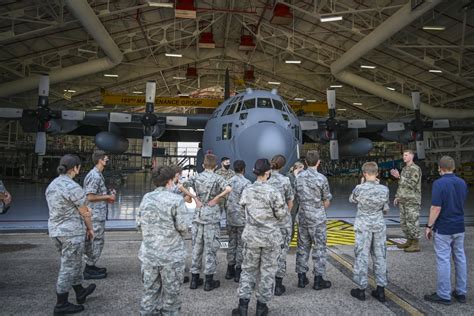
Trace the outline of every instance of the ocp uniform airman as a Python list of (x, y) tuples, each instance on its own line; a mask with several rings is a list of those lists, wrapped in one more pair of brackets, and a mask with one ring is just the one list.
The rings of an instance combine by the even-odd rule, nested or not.
[(142, 199), (136, 221), (138, 226), (141, 230), (143, 237), (139, 253), (139, 259), (142, 264), (142, 279), (145, 291), (142, 298), (140, 311), (141, 315), (178, 315), (181, 305), (180, 294), (181, 286), (184, 275), (186, 253), (185, 249), (184, 238), (187, 231), (185, 220), (186, 209), (182, 196), (169, 192), (167, 188), (161, 186), (154, 191), (146, 194)]

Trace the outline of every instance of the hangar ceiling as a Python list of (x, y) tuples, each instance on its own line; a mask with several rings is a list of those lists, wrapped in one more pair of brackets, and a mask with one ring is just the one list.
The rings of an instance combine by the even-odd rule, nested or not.
[[(395, 21), (397, 12), (407, 8), (412, 1), (388, 0), (279, 1), (275, 0), (251, 1), (220, 0), (210, 1), (172, 0), (173, 8), (153, 6), (166, 0), (121, 0), (114, 1), (56, 0), (27, 0), (23, 1), (1, 1), (0, 8), (0, 85), (1, 106), (34, 107), (37, 101), (37, 90), (28, 86), (28, 77), (41, 73), (62, 73), (51, 87), (51, 107), (97, 109), (101, 107), (101, 89), (114, 93), (131, 94), (144, 90), (146, 80), (157, 80), (158, 96), (174, 96), (181, 94), (199, 95), (204, 91), (215, 90), (218, 94), (224, 85), (224, 74), (226, 67), (231, 71), (231, 89), (242, 90), (247, 86), (269, 89), (277, 87), (281, 95), (288, 99), (325, 100), (325, 90), (331, 85), (342, 85), (336, 92), (342, 116), (387, 119), (412, 116), (412, 111), (403, 104), (402, 95), (408, 96), (412, 90), (421, 90), (422, 100), (431, 111), (424, 114), (432, 117), (446, 109), (459, 117), (474, 117), (474, 1), (416, 1), (433, 7), (405, 26), (400, 19)], [(196, 19), (175, 18), (175, 10), (184, 4), (191, 3), (196, 10)], [(390, 24), (401, 30), (387, 36), (378, 44), (375, 37)], [(276, 11), (283, 6), (290, 9), (293, 17), (280, 22)], [(239, 50), (243, 34), (251, 38), (256, 46), (247, 50)], [(202, 48), (204, 35), (212, 31), (215, 48)], [(197, 69), (197, 78), (183, 79), (189, 66)], [(244, 82), (244, 72), (254, 69), (254, 82)], [(82, 5), (92, 8), (94, 16), (86, 16), (88, 12), (73, 9)], [(321, 18), (341, 16), (341, 21), (321, 22)], [(96, 16), (105, 29), (103, 33), (93, 24)], [(336, 67), (355, 56), (354, 60), (340, 70)], [(167, 54), (181, 54), (182, 58), (166, 57)], [(287, 60), (300, 60), (300, 64), (287, 64)], [(428, 25), (443, 30), (425, 30)], [(119, 77), (104, 77), (105, 73)], [(375, 47), (364, 51), (372, 43)]]

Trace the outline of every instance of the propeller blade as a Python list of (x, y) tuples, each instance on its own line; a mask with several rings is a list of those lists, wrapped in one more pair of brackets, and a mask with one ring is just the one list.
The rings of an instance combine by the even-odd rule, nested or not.
[(12, 119), (15, 118), (22, 118), (23, 114), (23, 110), (22, 109), (14, 108), (0, 108), (0, 118), (8, 118)]
[(439, 128), (439, 129), (443, 128), (448, 128), (450, 127), (450, 123), (449, 119), (442, 119), (438, 120), (433, 120), (433, 128)]
[(132, 115), (130, 114), (122, 113), (112, 112), (110, 113), (109, 114), (109, 122), (116, 123), (130, 123), (132, 120)]
[(416, 143), (417, 158), (421, 160), (425, 159), (426, 158), (425, 153), (425, 144), (423, 140), (417, 140)]
[(154, 104), (155, 100), (156, 90), (156, 81), (147, 81), (146, 86), (146, 102), (147, 104), (150, 103)]
[(317, 130), (318, 128), (318, 122), (316, 121), (300, 121), (301, 129), (302, 131), (311, 130)]
[(348, 120), (348, 128), (353, 128), (362, 129), (367, 127), (367, 125), (366, 120), (360, 119), (355, 119), (353, 120)]
[(67, 110), (65, 111), (61, 111), (61, 118), (64, 120), (77, 121), (81, 121), (85, 118), (85, 114), (87, 114), (83, 111), (71, 111)]
[(183, 116), (166, 116), (166, 125), (175, 126), (187, 126), (188, 120), (188, 118)]
[(331, 160), (338, 160), (339, 158), (339, 150), (338, 141), (337, 139), (335, 140), (330, 140), (330, 156)]
[(229, 71), (227, 67), (226, 70), (225, 75), (224, 92), (224, 100), (227, 100), (230, 96), (230, 84)]
[(38, 107), (46, 107), (48, 106), (49, 88), (49, 84), (50, 80), (49, 79), (49, 75), (45, 74), (44, 74), (40, 76), (39, 81), (38, 95), (39, 95), (38, 103)]
[(415, 111), (418, 110), (420, 110), (420, 92), (418, 91), (413, 91), (411, 94), (413, 107)]
[(44, 132), (37, 132), (36, 135), (35, 149), (35, 153), (39, 155), (45, 155), (46, 151), (46, 133)]
[(333, 89), (327, 89), (327, 99), (328, 109), (333, 110), (337, 109), (336, 108), (336, 91)]
[(405, 130), (405, 124), (401, 122), (391, 122), (387, 123), (387, 131), (390, 132), (402, 131)]
[(152, 152), (153, 146), (152, 148), (153, 143), (152, 136), (144, 136), (143, 140), (142, 149), (142, 157), (145, 158), (151, 158), (152, 156)]

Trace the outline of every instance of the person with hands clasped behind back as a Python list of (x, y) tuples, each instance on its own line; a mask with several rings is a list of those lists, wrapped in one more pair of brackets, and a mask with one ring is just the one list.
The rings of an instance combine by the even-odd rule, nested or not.
[(378, 165), (374, 162), (366, 162), (362, 167), (363, 177), (360, 184), (356, 186), (349, 198), (349, 202), (357, 204), (357, 213), (354, 225), (355, 235), (355, 262), (353, 272), (353, 280), (359, 287), (351, 290), (350, 295), (360, 300), (365, 300), (365, 290), (369, 284), (367, 279), (369, 260), (369, 254), (371, 252), (377, 286), (376, 290), (372, 291), (372, 295), (381, 302), (385, 302), (385, 293), (384, 289), (387, 285), (386, 252), (386, 226), (384, 218), (389, 209), (389, 189), (385, 186), (380, 184), (377, 178), (378, 172)]

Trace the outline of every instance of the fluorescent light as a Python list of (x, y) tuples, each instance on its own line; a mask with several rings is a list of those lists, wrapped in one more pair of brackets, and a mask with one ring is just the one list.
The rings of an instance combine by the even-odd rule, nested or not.
[(443, 31), (447, 28), (444, 26), (423, 26), (422, 29), (425, 30), (439, 31)]
[(180, 58), (182, 57), (182, 54), (175, 54), (169, 53), (165, 53), (165, 56), (169, 57), (173, 57)]
[(131, 93), (136, 94), (143, 94), (143, 92), (141, 91), (134, 91)]
[(377, 66), (365, 65), (361, 65), (360, 68), (371, 69), (375, 69), (376, 67)]
[(330, 88), (341, 88), (344, 86), (340, 85), (330, 85)]
[(340, 111), (347, 111), (347, 109), (343, 108), (341, 108), (336, 110)]
[(282, 84), (280, 82), (270, 81), (268, 81), (268, 84), (278, 85)]
[(99, 109), (103, 109), (104, 107), (105, 106), (99, 105), (94, 108)]
[(290, 64), (301, 64), (301, 60), (285, 60), (285, 63)]
[(364, 104), (359, 102), (358, 102), (354, 102), (353, 105), (358, 105), (359, 106)]
[(301, 98), (294, 98), (295, 101), (302, 101), (305, 99)]
[(160, 2), (148, 1), (148, 5), (151, 7), (155, 7), (168, 8), (173, 8), (174, 6), (174, 4), (173, 3), (165, 2)]
[(177, 95), (180, 97), (189, 97), (189, 94), (185, 93), (181, 93)]
[(95, 51), (85, 49), (79, 48), (78, 47), (78, 52), (89, 53), (93, 54), (97, 54), (97, 52)]
[(388, 90), (395, 91), (396, 89), (392, 87), (386, 87)]
[(320, 22), (328, 22), (339, 21), (343, 20), (343, 17), (341, 16), (329, 16), (325, 17), (320, 17)]
[(74, 93), (78, 92), (76, 90), (66, 89), (65, 88), (64, 92)]
[(316, 102), (316, 100), (312, 99), (308, 99), (310, 100), (306, 100), (306, 102)]
[(104, 74), (104, 77), (110, 77), (115, 78), (120, 77), (116, 74)]
[(432, 73), (441, 73), (444, 71), (435, 69), (430, 69), (429, 72)]
[(184, 77), (175, 76), (174, 78), (173, 76), (173, 79), (178, 80), (185, 80), (188, 78)]

